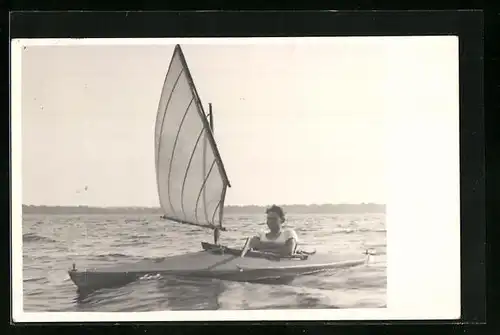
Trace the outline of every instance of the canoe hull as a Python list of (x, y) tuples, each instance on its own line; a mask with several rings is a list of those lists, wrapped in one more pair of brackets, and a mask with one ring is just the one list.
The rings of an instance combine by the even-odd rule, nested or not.
[(270, 259), (257, 253), (250, 253), (242, 259), (239, 255), (240, 250), (227, 248), (222, 252), (211, 244), (203, 243), (204, 251), (174, 256), (162, 259), (144, 260), (137, 263), (97, 269), (87, 269), (83, 271), (73, 269), (69, 271), (70, 278), (80, 291), (90, 291), (102, 288), (122, 286), (137, 280), (145, 276), (182, 276), (200, 278), (211, 278), (223, 280), (253, 282), (287, 283), (298, 276), (310, 274), (333, 269), (338, 269), (361, 265), (367, 261), (366, 257), (346, 261), (339, 256), (315, 254), (307, 256), (307, 259), (296, 258), (288, 259)]

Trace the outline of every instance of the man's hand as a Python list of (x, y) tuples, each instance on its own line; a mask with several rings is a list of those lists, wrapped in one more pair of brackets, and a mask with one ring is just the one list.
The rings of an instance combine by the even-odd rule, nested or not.
[(257, 236), (255, 236), (251, 238), (249, 244), (249, 248), (251, 249), (258, 248), (261, 243), (260, 242), (260, 238)]

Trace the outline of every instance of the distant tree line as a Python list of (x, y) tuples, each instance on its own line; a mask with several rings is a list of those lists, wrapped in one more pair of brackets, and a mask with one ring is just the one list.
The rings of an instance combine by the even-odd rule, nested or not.
[[(323, 204), (301, 205), (303, 204), (285, 205), (281, 206), (286, 213), (304, 214), (309, 213), (321, 213), (342, 214), (375, 213), (385, 213), (385, 204), (365, 203), (359, 204)], [(245, 205), (247, 206), (226, 206), (224, 209), (224, 213), (230, 214), (231, 213), (246, 213), (250, 214), (257, 213), (265, 213), (266, 207), (264, 206)]]
[[(32, 205), (23, 205), (23, 213), (26, 214), (152, 214), (163, 215), (161, 208), (151, 207), (101, 207), (79, 206), (54, 206)], [(297, 214), (308, 213), (321, 213), (344, 214), (375, 213), (385, 213), (385, 204), (363, 203), (359, 204), (346, 204), (296, 205), (283, 205), (284, 212)], [(224, 208), (224, 214), (257, 214), (265, 212), (266, 207), (254, 205), (234, 206), (231, 205)]]
[(23, 213), (28, 214), (125, 214), (129, 213), (134, 214), (156, 214), (160, 215), (164, 213), (162, 213), (161, 208), (149, 207), (103, 207), (81, 206), (55, 206), (33, 205), (23, 205)]

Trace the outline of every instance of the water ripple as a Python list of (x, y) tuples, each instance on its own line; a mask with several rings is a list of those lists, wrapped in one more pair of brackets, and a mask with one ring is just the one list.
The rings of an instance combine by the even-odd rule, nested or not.
[[(62, 216), (27, 216), (23, 218), (23, 269), (24, 305), (25, 311), (127, 311), (247, 309), (334, 308), (368, 308), (385, 307), (386, 296), (386, 236), (384, 215), (302, 215), (289, 214), (287, 226), (295, 228), (307, 248), (315, 249), (319, 252), (340, 253), (362, 252), (367, 247), (376, 249), (377, 254), (369, 266), (325, 272), (297, 278), (288, 285), (270, 285), (156, 276), (152, 275), (120, 288), (99, 291), (87, 296), (78, 293), (66, 272), (74, 261), (81, 267), (105, 266), (131, 262), (141, 259), (152, 259), (199, 250), (200, 241), (212, 241), (211, 232), (179, 224), (166, 224), (154, 216), (122, 216), (118, 215)], [(233, 215), (227, 217), (226, 226), (230, 229), (221, 236), (222, 243), (237, 246), (244, 244), (244, 239), (262, 228), (263, 217), (259, 215)]]

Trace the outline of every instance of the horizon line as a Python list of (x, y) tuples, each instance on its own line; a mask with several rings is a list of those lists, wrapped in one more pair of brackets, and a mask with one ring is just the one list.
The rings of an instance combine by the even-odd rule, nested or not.
[[(27, 204), (22, 203), (22, 206), (41, 207), (81, 207), (104, 208), (156, 208), (161, 209), (161, 206), (155, 206), (133, 205), (104, 206), (94, 205), (59, 205)], [(319, 203), (303, 204), (299, 203), (293, 204), (279, 204), (277, 205), (283, 207), (296, 206), (319, 206), (332, 205), (336, 206), (345, 205), (386, 205), (385, 203), (369, 202), (363, 202), (359, 203)], [(223, 207), (267, 207), (272, 206), (268, 204), (266, 205), (261, 204), (228, 204)]]

